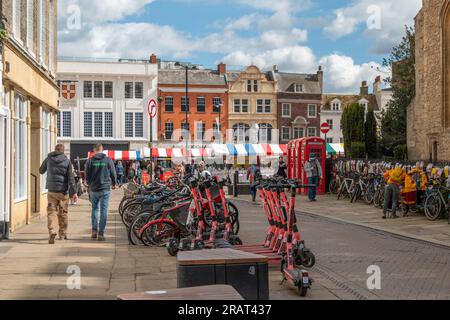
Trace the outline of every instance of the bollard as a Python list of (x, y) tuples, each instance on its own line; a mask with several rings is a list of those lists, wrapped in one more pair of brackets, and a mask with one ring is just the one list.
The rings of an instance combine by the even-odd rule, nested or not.
[(237, 171), (235, 171), (234, 176), (233, 191), (233, 195), (234, 197), (238, 197), (238, 192), (239, 176), (239, 172)]

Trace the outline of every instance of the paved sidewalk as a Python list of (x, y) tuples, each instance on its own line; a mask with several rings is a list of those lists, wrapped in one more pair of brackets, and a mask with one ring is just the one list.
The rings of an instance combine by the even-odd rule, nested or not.
[[(296, 210), (307, 213), (333, 219), (340, 221), (391, 233), (406, 237), (425, 241), (441, 245), (450, 247), (450, 226), (445, 218), (433, 222), (428, 220), (422, 215), (413, 215), (396, 219), (382, 220), (382, 210), (378, 209), (373, 206), (369, 206), (361, 202), (352, 204), (347, 200), (342, 200), (338, 201), (335, 196), (328, 195), (318, 196), (318, 202), (309, 202), (307, 197), (301, 196), (297, 198)], [(237, 199), (251, 201), (251, 196), (241, 195)]]

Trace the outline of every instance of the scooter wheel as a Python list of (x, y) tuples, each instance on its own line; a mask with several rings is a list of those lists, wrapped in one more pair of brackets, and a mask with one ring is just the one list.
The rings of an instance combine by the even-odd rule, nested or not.
[(302, 265), (306, 268), (311, 268), (315, 265), (316, 261), (315, 256), (312, 252), (308, 250), (303, 253), (304, 259), (302, 262)]
[(301, 297), (305, 297), (306, 296), (308, 291), (308, 287), (303, 286), (303, 285), (301, 282), (298, 286), (298, 290), (299, 294)]
[(196, 240), (194, 244), (194, 250), (201, 250), (205, 248), (205, 245), (203, 241), (201, 240)]
[(179, 247), (178, 241), (175, 239), (173, 239), (169, 241), (167, 248), (168, 254), (174, 257), (178, 255), (177, 254), (179, 250), (178, 245)]
[(236, 237), (232, 237), (230, 240), (230, 243), (233, 245), (243, 245), (243, 243), (241, 239), (239, 237), (235, 236)]

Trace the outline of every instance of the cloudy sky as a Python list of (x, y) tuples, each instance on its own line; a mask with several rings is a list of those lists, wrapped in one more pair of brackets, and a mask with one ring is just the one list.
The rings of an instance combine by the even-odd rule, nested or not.
[[(327, 92), (352, 92), (357, 90), (362, 80), (372, 81), (379, 72), (382, 58), (388, 55), (391, 47), (401, 39), (405, 25), (413, 25), (415, 16), (420, 9), (422, 0), (200, 0), (59, 0), (59, 55), (67, 57), (128, 58), (148, 58), (151, 52), (166, 60), (174, 59), (202, 64), (211, 68), (222, 60), (232, 68), (239, 68), (253, 63), (264, 69), (270, 69), (275, 63), (281, 71), (294, 72), (315, 72), (319, 64), (325, 68)], [(381, 76), (386, 76), (388, 70), (382, 70)]]

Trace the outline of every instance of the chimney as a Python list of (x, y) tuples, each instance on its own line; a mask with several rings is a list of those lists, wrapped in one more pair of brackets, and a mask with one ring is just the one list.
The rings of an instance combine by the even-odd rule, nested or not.
[(150, 63), (153, 64), (157, 64), (158, 62), (157, 63), (157, 58), (156, 54), (153, 53), (150, 57)]
[(278, 73), (279, 69), (278, 70), (278, 65), (273, 65), (273, 71), (276, 73)]
[(322, 66), (319, 66), (318, 69), (317, 74), (317, 78), (320, 85), (321, 91), (321, 93), (323, 93), (324, 83), (324, 75), (323, 71)]
[(369, 87), (367, 85), (367, 81), (362, 81), (361, 87), (360, 90), (360, 94), (361, 96), (366, 95), (370, 94), (369, 93)]
[(373, 85), (373, 93), (375, 94), (381, 91), (381, 84), (382, 84), (381, 80), (381, 76), (377, 76), (375, 79), (375, 81)]
[(223, 76), (226, 75), (226, 63), (225, 65), (222, 61), (218, 66), (218, 71), (219, 75)]

